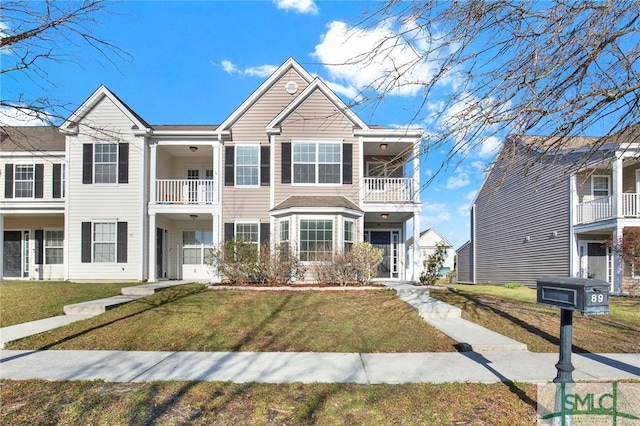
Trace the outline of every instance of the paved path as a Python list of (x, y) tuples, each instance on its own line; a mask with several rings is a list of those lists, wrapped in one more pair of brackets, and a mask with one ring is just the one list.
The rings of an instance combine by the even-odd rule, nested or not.
[[(370, 384), (469, 382), (491, 383), (512, 381), (538, 383), (548, 382), (556, 376), (555, 364), (559, 355), (550, 353), (532, 353), (527, 351), (442, 353), (404, 353), (366, 354), (350, 353), (230, 352), (157, 352), (48, 350), (44, 351), (25, 351), (3, 350), (0, 354), (0, 379), (101, 380), (111, 382), (132, 382), (172, 380), (283, 383), (351, 383)], [(576, 369), (573, 374), (574, 380), (592, 380), (605, 381), (640, 378), (640, 354), (574, 354), (572, 360)]]

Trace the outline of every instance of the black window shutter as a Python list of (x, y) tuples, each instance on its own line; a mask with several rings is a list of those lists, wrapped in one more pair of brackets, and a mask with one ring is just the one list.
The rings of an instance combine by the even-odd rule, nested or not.
[(44, 165), (42, 164), (35, 164), (35, 171), (34, 175), (35, 179), (35, 198), (43, 198), (43, 183)]
[(127, 263), (127, 256), (128, 252), (127, 241), (128, 241), (127, 236), (127, 222), (117, 222), (117, 245), (116, 249), (117, 255), (117, 263)]
[(55, 198), (61, 198), (61, 164), (53, 164), (53, 178), (52, 197)]
[(234, 172), (234, 146), (225, 146), (225, 186), (234, 186), (235, 179)]
[(230, 240), (234, 238), (234, 232), (235, 226), (234, 228), (234, 223), (224, 223), (224, 239), (226, 240)]
[(13, 169), (13, 165), (11, 164), (5, 164), (5, 198), (13, 198), (13, 176), (14, 178)]
[(343, 184), (352, 184), (353, 162), (352, 154), (353, 148), (352, 150), (353, 144), (343, 144)]
[(82, 222), (81, 235), (81, 263), (91, 263), (91, 222)]
[(281, 143), (282, 149), (281, 172), (281, 183), (286, 184), (291, 184), (291, 143)]
[(83, 173), (82, 184), (89, 184), (93, 183), (93, 178), (92, 174), (93, 170), (93, 144), (83, 144)]
[(119, 143), (118, 146), (118, 183), (128, 183), (129, 159), (129, 143)]
[(270, 182), (270, 146), (261, 146), (260, 151), (260, 186), (269, 186)]
[(269, 243), (270, 241), (270, 224), (268, 223), (261, 223), (260, 226), (260, 237), (259, 235), (261, 245), (265, 243)]
[(44, 230), (35, 230), (35, 238), (36, 242), (35, 253), (35, 264), (41, 265), (43, 264), (44, 244)]

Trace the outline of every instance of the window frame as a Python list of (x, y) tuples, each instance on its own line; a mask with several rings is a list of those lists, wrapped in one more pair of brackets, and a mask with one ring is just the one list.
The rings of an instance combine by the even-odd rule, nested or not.
[[(91, 222), (91, 257), (92, 263), (114, 264), (117, 263), (118, 255), (117, 251), (118, 233), (118, 222), (110, 220), (106, 220), (102, 221), (95, 221)], [(96, 241), (96, 229), (97, 225), (113, 225), (113, 239), (108, 241)], [(113, 254), (113, 260), (98, 260), (96, 256), (96, 244), (109, 245), (113, 247), (112, 256)]]
[[(206, 249), (213, 247), (213, 231), (205, 229), (191, 229), (182, 231), (182, 265), (202, 265), (206, 264)], [(195, 263), (190, 262), (188, 263), (184, 262), (186, 258), (185, 254), (185, 250), (199, 250), (199, 262)], [(199, 244), (193, 243), (185, 243), (185, 233), (194, 233), (194, 240), (198, 242), (198, 233), (202, 233), (200, 240), (203, 241)]]
[[(596, 198), (607, 197), (611, 195), (611, 177), (608, 175), (592, 175), (591, 178), (591, 194), (593, 198)], [(595, 184), (596, 179), (606, 179), (607, 182), (606, 195), (596, 195), (596, 191), (600, 192), (604, 192), (606, 190), (602, 189), (596, 189)]]
[[(246, 243), (250, 244), (254, 244), (259, 247), (260, 243), (260, 222), (252, 220), (245, 220), (241, 221), (234, 222), (234, 237), (237, 239), (242, 239)], [(240, 234), (239, 230), (239, 226), (243, 227), (247, 226), (256, 227), (255, 233), (256, 239), (255, 241), (244, 238), (244, 236)], [(243, 229), (242, 234), (246, 233)], [(250, 233), (254, 233), (252, 230)]]
[[(291, 185), (300, 186), (320, 185), (323, 186), (337, 186), (342, 185), (343, 179), (343, 164), (344, 160), (343, 155), (343, 141), (302, 140), (292, 141), (291, 152)], [(296, 182), (296, 165), (313, 165), (314, 182)], [(320, 182), (320, 165), (328, 165), (337, 166), (338, 169), (337, 182)], [(314, 157), (313, 161), (296, 161), (296, 149), (304, 145), (314, 145)], [(320, 146), (330, 146), (337, 147), (337, 154), (339, 158), (337, 162), (324, 161), (320, 161)]]
[[(335, 217), (303, 217), (298, 219), (298, 253), (299, 257), (302, 262), (318, 262), (318, 254), (327, 252), (333, 255), (335, 247)], [(303, 233), (305, 230), (303, 226), (304, 222), (316, 222), (316, 227), (318, 222), (329, 222), (330, 226), (331, 240), (317, 240), (303, 239)], [(303, 244), (313, 242), (316, 244), (321, 241), (330, 242), (330, 249), (321, 251), (317, 250), (317, 245), (314, 250), (308, 250), (310, 249), (303, 250)], [(313, 256), (309, 256), (309, 254), (313, 254)]]
[[(50, 265), (60, 265), (64, 264), (64, 229), (60, 228), (55, 229), (44, 229), (44, 235), (43, 250), (44, 248), (43, 264)], [(59, 257), (59, 261), (49, 262), (49, 253), (53, 250), (60, 251)], [(50, 233), (60, 233), (61, 237), (59, 240), (50, 238)], [(58, 242), (58, 245), (50, 245), (51, 240)]]
[[(35, 199), (36, 187), (36, 167), (34, 163), (23, 163), (19, 164), (13, 164), (13, 198), (28, 199)], [(19, 192), (17, 187), (18, 183), (30, 183), (30, 195), (26, 196), (18, 195)], [(31, 170), (31, 179), (18, 179), (18, 168), (29, 167)]]
[[(260, 153), (260, 144), (257, 143), (253, 144), (235, 144), (234, 163), (234, 186), (244, 188), (260, 188), (260, 168), (261, 164)], [(239, 164), (240, 152), (243, 149), (249, 149), (249, 148), (256, 151), (256, 159), (255, 164)], [(255, 169), (255, 183), (244, 184), (238, 182), (239, 171), (242, 169)]]
[[(92, 157), (93, 162), (92, 167), (93, 177), (93, 184), (104, 185), (113, 185), (119, 183), (119, 144), (114, 142), (103, 142), (99, 143), (94, 143)], [(115, 161), (98, 161), (97, 156), (100, 155), (104, 155), (103, 151), (99, 153), (97, 147), (101, 147), (108, 146), (115, 150)], [(109, 173), (110, 181), (106, 182), (104, 181), (98, 182), (97, 179), (98, 175), (97, 168), (99, 166), (113, 166), (114, 171)], [(101, 178), (105, 173), (100, 173)], [(111, 181), (111, 175), (113, 175), (113, 181)], [(113, 153), (108, 153), (110, 157)]]
[[(343, 250), (346, 252), (351, 250), (355, 244), (356, 236), (356, 224), (355, 220), (351, 219), (343, 219)], [(350, 225), (351, 229), (351, 234), (350, 239), (347, 239), (347, 229)]]

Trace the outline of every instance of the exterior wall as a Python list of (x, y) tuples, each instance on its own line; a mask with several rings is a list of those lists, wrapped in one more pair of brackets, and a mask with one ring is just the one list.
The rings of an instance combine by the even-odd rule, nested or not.
[(507, 141), (477, 196), (475, 204), (474, 240), (476, 283), (505, 284), (509, 282), (517, 282), (535, 286), (536, 278), (547, 275), (569, 276), (570, 211), (569, 176), (566, 164), (573, 164), (570, 156), (563, 157), (564, 163), (550, 155), (541, 158), (538, 153), (527, 152), (522, 145)]
[[(331, 103), (324, 96), (320, 91), (316, 92), (300, 105), (296, 111), (282, 123), (281, 132), (275, 139), (275, 162), (276, 166), (273, 174), (275, 183), (275, 204), (277, 204), (290, 196), (308, 196), (312, 187), (313, 195), (322, 196), (344, 196), (357, 204), (359, 203), (359, 187), (360, 183), (359, 168), (361, 154), (359, 148), (358, 138), (353, 136), (353, 124)], [(352, 184), (321, 185), (309, 184), (282, 184), (282, 170), (280, 166), (282, 161), (282, 142), (294, 142), (298, 140), (315, 141), (332, 141), (352, 144)]]
[[(96, 277), (105, 277), (116, 280), (144, 280), (142, 251), (145, 246), (146, 234), (143, 210), (146, 200), (142, 199), (144, 179), (143, 161), (145, 141), (133, 135), (131, 129), (133, 124), (119, 108), (105, 96), (83, 119), (78, 134), (68, 136), (68, 155), (70, 167), (68, 171), (69, 189), (67, 210), (68, 214), (68, 227), (67, 231), (69, 251), (68, 256), (69, 279), (92, 279)], [(129, 155), (128, 184), (82, 184), (83, 143), (112, 142), (129, 143)], [(82, 236), (82, 222), (99, 222), (110, 221), (127, 222), (127, 263), (82, 263), (81, 258)]]
[(434, 231), (428, 231), (419, 239), (420, 261), (420, 265), (422, 265), (426, 262), (428, 257), (435, 251), (435, 247), (437, 243), (444, 242), (448, 245), (444, 263), (443, 264), (443, 268), (449, 268), (450, 271), (453, 271), (455, 266), (455, 251), (452, 246), (451, 246)]
[[(11, 203), (20, 202), (39, 202), (37, 203), (56, 201), (61, 202), (62, 198), (53, 198), (53, 172), (54, 164), (65, 164), (64, 156), (65, 152), (60, 152), (44, 155), (36, 153), (15, 152), (8, 156), (0, 155), (0, 170), (1, 174), (0, 183), (0, 200)], [(5, 185), (6, 181), (5, 170), (5, 164), (20, 165), (30, 165), (43, 164), (43, 198), (15, 198), (15, 192), (13, 198), (5, 198)]]
[(457, 260), (457, 265), (456, 270), (458, 283), (472, 283), (472, 247), (471, 242), (467, 242), (456, 252)]

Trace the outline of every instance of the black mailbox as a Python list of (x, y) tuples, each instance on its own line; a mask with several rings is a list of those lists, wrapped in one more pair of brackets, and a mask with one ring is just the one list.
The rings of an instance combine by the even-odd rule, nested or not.
[(565, 277), (544, 277), (537, 280), (537, 302), (539, 303), (574, 311), (578, 311), (585, 315), (603, 315), (609, 313), (609, 283), (602, 280), (581, 278)]

